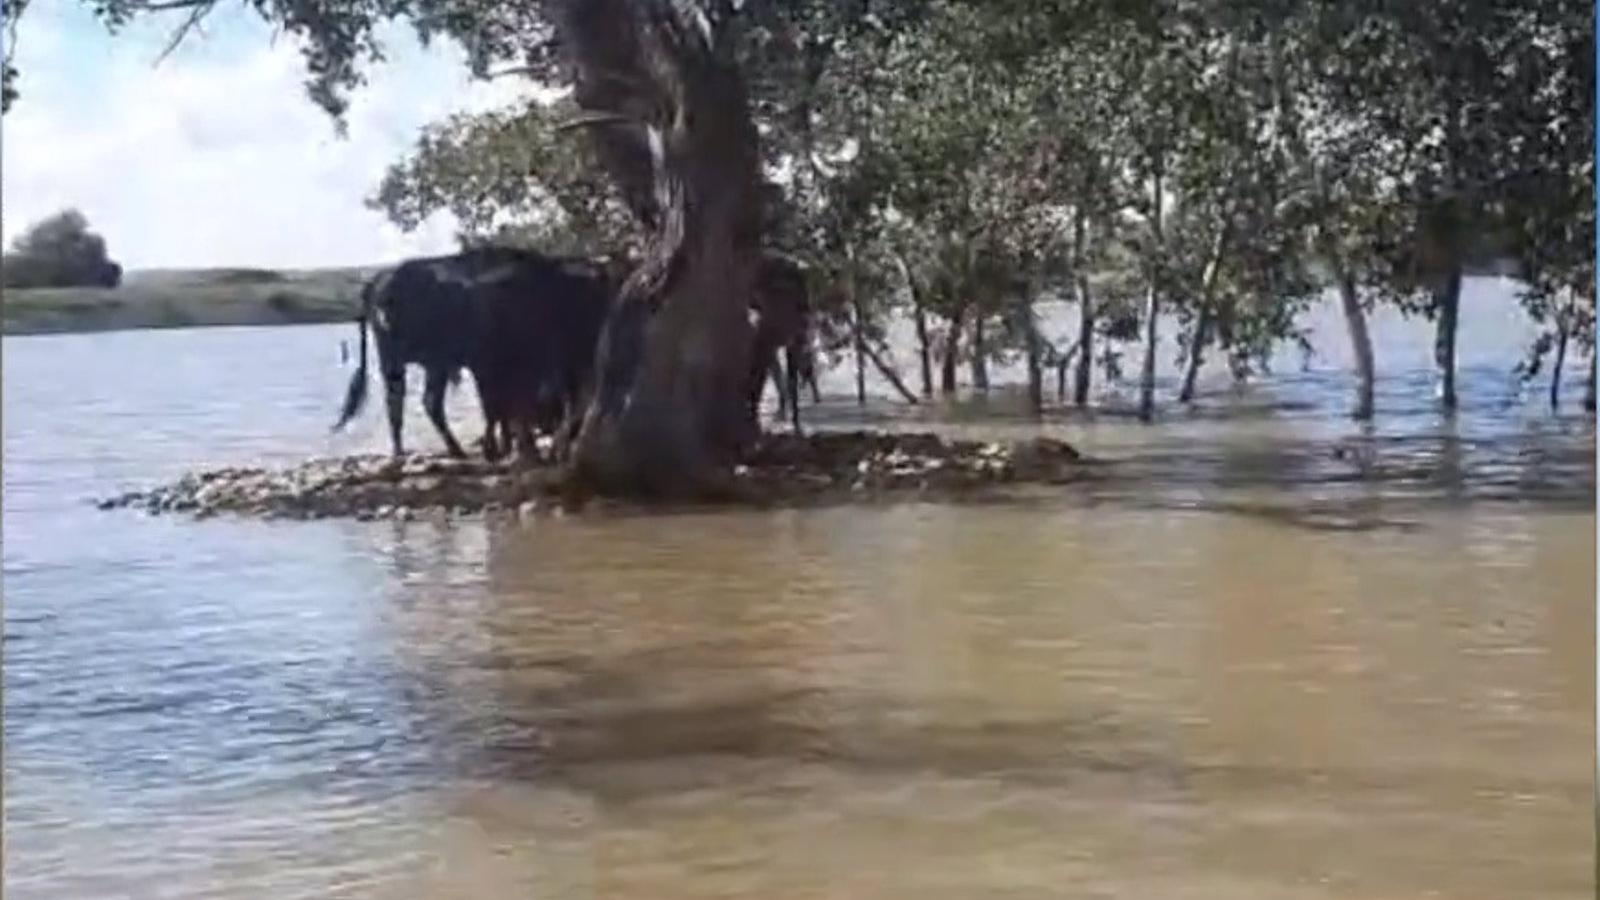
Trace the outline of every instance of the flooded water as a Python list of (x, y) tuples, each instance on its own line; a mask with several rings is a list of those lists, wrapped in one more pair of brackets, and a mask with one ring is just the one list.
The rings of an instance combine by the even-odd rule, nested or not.
[[(767, 897), (1565, 898), (1594, 895), (1594, 433), (1575, 380), (1566, 416), (1518, 399), (1507, 375), (1523, 337), (1469, 293), (1462, 414), (1445, 419), (1431, 409), (1425, 329), (1380, 322), (1381, 416), (1369, 429), (1347, 422), (1337, 330), (1327, 329), (1330, 358), (1239, 392), (1216, 382), (1198, 414), (1170, 411), (1152, 428), (1118, 415), (1051, 417), (1043, 428), (1109, 461), (1105, 479), (995, 503), (638, 516), (606, 514), (525, 523), (192, 521), (95, 511), (88, 499), (163, 480), (195, 466), (383, 448), (381, 411), (371, 408), (350, 435), (327, 434), (346, 376), (337, 351), (349, 328), (225, 329), (6, 339), (4, 346), (5, 879), (8, 897)], [(857, 411), (841, 371), (812, 424), (926, 424), (982, 434), (1029, 431), (1005, 397), (926, 411), (881, 402)], [(466, 435), (476, 436), (468, 390), (455, 398)], [(412, 445), (436, 447), (412, 405)]]

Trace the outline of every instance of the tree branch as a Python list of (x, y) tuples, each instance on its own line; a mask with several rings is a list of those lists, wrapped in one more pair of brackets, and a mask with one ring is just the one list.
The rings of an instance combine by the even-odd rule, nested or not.
[(140, 3), (137, 8), (142, 11), (155, 12), (198, 7), (213, 7), (216, 0), (147, 0), (147, 2)]
[(558, 133), (585, 127), (589, 127), (609, 125), (643, 125), (639, 120), (622, 113), (602, 110), (592, 110), (567, 121), (556, 125), (553, 130)]
[(501, 78), (522, 75), (530, 76), (540, 74), (543, 70), (537, 66), (527, 65), (523, 66), (514, 66), (487, 72), (483, 76), (485, 80), (493, 80)]
[(198, 26), (203, 19), (215, 8), (215, 0), (201, 0), (190, 4), (190, 11), (182, 23), (174, 32), (168, 41), (165, 47), (156, 59), (153, 65), (159, 65), (174, 52), (189, 33)]

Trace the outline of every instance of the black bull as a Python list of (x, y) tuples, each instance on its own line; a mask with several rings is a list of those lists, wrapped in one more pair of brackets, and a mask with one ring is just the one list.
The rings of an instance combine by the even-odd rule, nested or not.
[[(551, 432), (563, 421), (573, 421), (593, 373), (596, 347), (618, 285), (620, 272), (586, 260), (551, 258), (527, 251), (490, 247), (452, 255), (410, 260), (376, 275), (362, 287), (359, 364), (351, 380), (335, 431), (347, 424), (364, 406), (367, 388), (367, 330), (371, 327), (385, 388), (392, 449), (401, 456), (406, 365), (415, 364), (425, 369), (423, 407), (453, 456), (466, 455), (449, 428), (444, 411), (444, 392), (464, 368), (472, 373), (486, 421), (483, 450), (492, 458), (513, 432), (531, 444), (530, 425)], [(769, 371), (780, 390), (780, 404), (792, 410), (798, 431), (797, 395), (800, 369), (809, 361), (805, 285), (797, 266), (781, 256), (766, 254), (763, 260), (757, 296), (753, 298), (752, 406), (757, 403)], [(788, 372), (781, 376), (776, 355), (784, 349)]]

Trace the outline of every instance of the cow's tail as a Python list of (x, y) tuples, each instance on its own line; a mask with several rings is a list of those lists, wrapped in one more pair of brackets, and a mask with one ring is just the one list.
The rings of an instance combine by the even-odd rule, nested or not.
[(336, 432), (340, 430), (360, 412), (367, 398), (368, 386), (367, 363), (367, 346), (368, 320), (371, 309), (372, 282), (370, 281), (363, 286), (361, 295), (362, 307), (357, 319), (359, 334), (359, 359), (358, 366), (349, 383), (340, 416), (332, 430)]

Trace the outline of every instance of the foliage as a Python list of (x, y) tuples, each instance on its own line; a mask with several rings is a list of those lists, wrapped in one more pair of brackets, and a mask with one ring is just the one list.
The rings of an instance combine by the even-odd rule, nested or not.
[(121, 266), (108, 258), (104, 239), (89, 230), (86, 218), (75, 209), (68, 209), (33, 225), (15, 240), (12, 251), (5, 255), (3, 264), (4, 286), (10, 288), (97, 286), (116, 287), (121, 281)]
[[(738, 28), (732, 53), (745, 77), (768, 188), (764, 239), (809, 262), (829, 349), (845, 349), (855, 328), (871, 341), (913, 301), (948, 332), (977, 318), (1000, 321), (984, 351), (1004, 356), (1028, 344), (1037, 299), (1094, 297), (1099, 359), (1113, 375), (1152, 291), (1176, 322), (1180, 358), (1214, 349), (1243, 377), (1284, 341), (1305, 344), (1298, 320), (1336, 272), (1348, 275), (1367, 309), (1379, 303), (1433, 317), (1447, 273), (1497, 258), (1516, 259), (1528, 288), (1521, 302), (1533, 318), (1589, 347), (1594, 344), (1594, 25), (1591, 5), (1569, 0), (1456, 0), (1295, 4), (1273, 0), (706, 0), (699, 9)], [(508, 237), (563, 252), (637, 248), (639, 192), (602, 175), (617, 167), (563, 126), (579, 116), (578, 103), (565, 99), (452, 118), (430, 127), (384, 178), (372, 203), (405, 228), (440, 210), (455, 214), (466, 241)], [(375, 27), (388, 19), (408, 20), (426, 40), (445, 35), (462, 43), (478, 75), (513, 73), (550, 87), (571, 86), (553, 1), (506, 4), (467, 0), (258, 0), (256, 10), (302, 42), (311, 96), (337, 117), (366, 64), (380, 56)], [(152, 10), (146, 0), (91, 0), (110, 27)], [(666, 8), (665, 0), (634, 0), (644, 8)]]
[(462, 241), (469, 243), (494, 238), (537, 247), (555, 253), (592, 253), (598, 248), (633, 249), (641, 235), (613, 184), (605, 179), (588, 146), (557, 129), (579, 113), (570, 99), (550, 104), (534, 101), (520, 107), (474, 115), (458, 115), (425, 129), (408, 157), (391, 166), (370, 203), (403, 229), (413, 229), (439, 210), (449, 211), (460, 224)]

